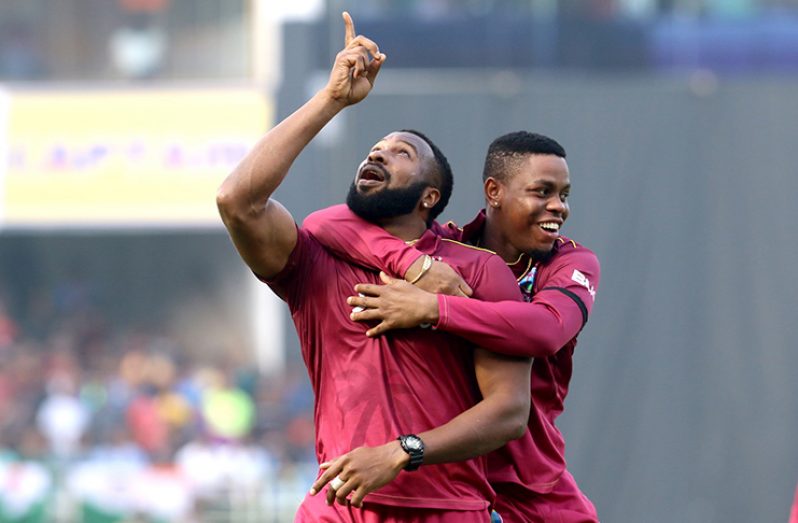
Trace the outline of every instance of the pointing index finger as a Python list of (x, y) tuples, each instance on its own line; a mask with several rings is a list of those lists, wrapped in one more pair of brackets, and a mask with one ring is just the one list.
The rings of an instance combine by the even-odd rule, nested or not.
[(344, 11), (342, 14), (344, 20), (345, 26), (345, 47), (347, 47), (351, 41), (355, 38), (356, 35), (353, 20), (348, 12)]

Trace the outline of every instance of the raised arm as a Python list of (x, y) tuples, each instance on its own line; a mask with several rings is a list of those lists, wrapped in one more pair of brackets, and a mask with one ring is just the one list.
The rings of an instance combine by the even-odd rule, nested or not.
[(397, 280), (384, 279), (386, 286), (360, 284), (355, 290), (364, 295), (347, 298), (349, 305), (366, 308), (351, 315), (354, 321), (380, 321), (378, 325), (367, 331), (367, 336), (375, 336), (396, 328), (407, 328), (429, 323), (440, 329), (466, 338), (478, 345), (503, 354), (531, 357), (545, 357), (555, 353), (580, 332), (586, 322), (593, 305), (594, 297), (599, 282), (600, 270), (598, 261), (594, 254), (584, 249), (563, 254), (530, 303), (513, 301), (490, 302), (443, 295), (434, 295)]
[[(483, 399), (474, 406), (440, 427), (418, 434), (424, 443), (423, 465), (427, 465), (466, 460), (488, 453), (523, 435), (528, 422), (530, 406), (530, 393), (531, 359), (508, 357), (478, 349), (475, 355), (476, 376)], [(360, 507), (365, 496), (392, 481), (409, 462), (409, 455), (403, 451), (398, 441), (392, 441), (378, 447), (360, 447), (329, 462), (321, 465), (324, 471), (312, 486), (311, 495), (319, 492), (323, 486), (337, 476), (345, 483), (336, 490), (328, 489), (327, 495), (328, 504), (335, 499), (342, 504), (346, 503), (346, 498), (352, 493), (351, 504), (356, 507)]]
[(289, 212), (270, 197), (286, 176), (294, 160), (316, 134), (339, 112), (347, 106), (359, 102), (368, 95), (385, 57), (374, 42), (362, 36), (356, 36), (352, 20), (348, 13), (344, 13), (345, 31), (345, 47), (336, 57), (327, 85), (295, 112), (267, 133), (224, 181), (217, 192), (217, 204), (223, 221), (240, 255), (253, 271), (261, 277), (268, 279), (278, 274), (286, 264), (297, 242), (295, 222)]
[(425, 255), (377, 225), (360, 218), (345, 205), (341, 204), (311, 213), (303, 223), (303, 228), (311, 233), (316, 239), (337, 256), (352, 263), (366, 268), (380, 270), (392, 276), (412, 282), (422, 289), (432, 292), (438, 292), (452, 295), (471, 296), (472, 290), (459, 274), (446, 263), (434, 260), (427, 260)]

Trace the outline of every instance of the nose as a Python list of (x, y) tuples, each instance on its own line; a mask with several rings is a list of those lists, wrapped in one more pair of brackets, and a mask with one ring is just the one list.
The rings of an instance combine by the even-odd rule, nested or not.
[(546, 206), (548, 211), (556, 214), (561, 216), (567, 214), (569, 209), (567, 201), (564, 200), (557, 195), (549, 199)]
[(367, 158), (369, 162), (378, 163), (385, 163), (385, 158), (384, 154), (382, 150), (374, 150), (369, 153)]

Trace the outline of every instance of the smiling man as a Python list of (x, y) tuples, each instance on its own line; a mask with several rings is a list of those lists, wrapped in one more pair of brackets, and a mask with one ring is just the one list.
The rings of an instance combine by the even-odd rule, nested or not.
[(599, 262), (594, 253), (559, 232), (569, 215), (570, 175), (563, 147), (551, 138), (524, 130), (499, 137), (489, 147), (483, 172), (486, 208), (470, 223), (461, 229), (451, 223), (434, 229), (439, 234), (498, 253), (515, 273), (526, 303), (507, 302), (493, 303), (432, 292), (464, 288), (463, 281), (442, 281), (441, 272), (431, 268), (423, 277), (417, 278), (420, 253), (338, 206), (314, 213), (306, 219), (304, 226), (333, 252), (358, 264), (415, 280), (416, 285), (383, 277), (387, 285), (362, 284), (354, 287), (361, 295), (348, 298), (348, 304), (366, 309), (352, 314), (353, 320), (380, 322), (366, 333), (376, 337), (390, 330), (431, 323), (437, 330), (456, 334), (490, 350), (505, 354), (534, 357), (531, 381), (532, 408), (527, 433), (489, 456), (489, 479), (497, 494), (496, 509), (507, 523), (560, 521), (570, 523), (599, 521), (592, 503), (582, 494), (566, 467), (563, 436), (554, 422), (563, 411), (573, 369), (573, 356), (579, 332), (583, 329), (593, 305), (600, 274)]
[[(322, 485), (315, 486), (298, 509), (295, 522), (328, 521), (362, 523), (390, 522), (485, 523), (495, 494), (488, 483), (486, 459), (479, 457), (524, 434), (529, 411), (530, 358), (499, 355), (444, 331), (414, 329), (374, 339), (365, 336), (366, 326), (352, 322), (345, 299), (357, 282), (379, 283), (379, 274), (332, 256), (305, 228), (297, 227), (290, 213), (271, 197), (298, 155), (325, 125), (343, 109), (366, 98), (385, 59), (374, 42), (355, 33), (351, 18), (345, 13), (345, 48), (337, 54), (327, 85), (264, 136), (220, 186), (216, 203), (234, 245), (251, 270), (290, 306), (315, 397), (316, 452), (329, 486), (325, 496), (316, 496)], [(347, 199), (356, 213), (400, 242), (410, 241), (424, 255), (420, 276), (430, 269), (433, 256), (450, 264), (460, 272), (479, 299), (499, 301), (521, 299), (512, 274), (497, 256), (435, 236), (427, 227), (446, 205), (452, 190), (452, 173), (446, 158), (431, 141), (418, 131), (397, 131), (377, 141), (358, 168)]]

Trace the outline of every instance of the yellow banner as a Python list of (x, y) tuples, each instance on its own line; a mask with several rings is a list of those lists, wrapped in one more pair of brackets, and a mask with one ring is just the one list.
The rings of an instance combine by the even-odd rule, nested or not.
[(216, 187), (272, 124), (273, 112), (271, 101), (253, 89), (194, 89), (190, 90), (153, 90), (42, 92), (12, 92), (10, 96), (7, 157), (8, 161), (5, 177), (3, 220), (6, 226), (158, 226), (219, 224), (215, 203)]

